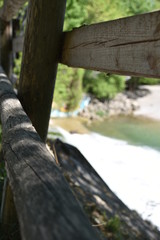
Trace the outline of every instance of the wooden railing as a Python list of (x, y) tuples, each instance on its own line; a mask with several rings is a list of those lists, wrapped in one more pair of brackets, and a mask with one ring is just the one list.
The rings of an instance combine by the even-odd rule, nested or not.
[(72, 67), (81, 67), (87, 69), (97, 70), (102, 72), (113, 73), (124, 75), (133, 76), (160, 77), (160, 37), (160, 31), (159, 27), (160, 17), (160, 12), (149, 13), (107, 22), (100, 23), (82, 27), (74, 30), (65, 34), (61, 63), (62, 63)]
[[(59, 62), (71, 67), (77, 67), (105, 72), (109, 73), (113, 73), (130, 76), (139, 76), (160, 78), (160, 70), (159, 66), (160, 62), (160, 51), (159, 47), (160, 41), (159, 27), (160, 17), (160, 11), (124, 18), (107, 22), (104, 22), (76, 28), (69, 32), (65, 32), (63, 38), (63, 45), (62, 54), (59, 60)], [(25, 37), (21, 36), (13, 39), (13, 51), (16, 52), (22, 51)]]
[[(121, 74), (152, 77), (160, 77), (160, 29), (159, 25), (160, 19), (160, 12), (156, 12), (87, 26), (84, 26), (67, 33), (62, 33), (66, 0), (48, 0), (42, 1), (30, 0), (29, 6), (28, 17), (23, 50), (23, 60), (18, 94), (20, 101), (18, 99), (12, 88), (11, 84), (1, 68), (0, 73), (0, 107), (3, 137), (3, 153), (6, 163), (7, 176), (8, 176), (20, 225), (21, 235), (22, 239), (32, 240), (55, 239), (63, 240), (70, 239), (98, 239), (97, 235), (89, 223), (82, 210), (72, 193), (53, 157), (48, 151), (44, 143), (46, 138), (51, 105), (58, 62), (74, 67), (81, 67), (87, 69), (93, 69), (101, 71)], [(12, 19), (16, 12), (24, 1), (12, 0), (6, 0), (1, 12), (1, 24)], [(4, 24), (4, 29), (1, 39), (1, 49), (4, 53), (2, 57), (2, 65), (6, 70), (10, 62), (3, 60), (9, 59), (10, 48), (3, 50), (5, 43), (11, 39), (5, 30), (8, 23)], [(13, 50), (17, 51), (21, 50), (18, 41), (23, 45), (23, 40), (17, 38), (12, 41)]]
[(55, 161), (53, 156), (49, 152), (32, 125), (28, 117), (24, 111), (16, 95), (13, 90), (10, 82), (1, 69), (0, 74), (0, 107), (2, 127), (3, 137), (2, 145), (4, 158), (6, 162), (7, 175), (9, 179), (12, 189), (19, 221), (21, 230), (22, 239), (34, 240), (39, 239), (98, 239), (96, 235), (73, 195), (69, 187)]

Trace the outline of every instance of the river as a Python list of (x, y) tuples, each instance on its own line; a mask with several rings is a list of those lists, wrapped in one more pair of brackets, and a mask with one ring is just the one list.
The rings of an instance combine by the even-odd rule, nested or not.
[[(160, 185), (160, 176), (159, 172), (160, 166), (160, 122), (147, 119), (127, 117), (120, 117), (102, 121), (104, 122), (96, 122), (88, 125), (87, 123), (83, 124), (91, 131), (82, 133), (84, 134), (74, 133), (74, 134), (64, 130), (65, 126), (56, 128), (59, 133), (63, 135), (65, 141), (77, 147), (96, 170), (106, 183), (130, 209), (137, 210), (142, 217), (151, 221), (160, 229), (160, 191), (159, 193)], [(64, 120), (63, 124), (69, 121), (72, 128), (70, 131), (77, 132), (80, 126), (75, 124), (72, 119)]]
[(127, 141), (128, 143), (136, 145), (147, 146), (156, 149), (160, 151), (160, 121), (157, 121), (145, 118), (139, 117), (133, 117), (125, 116), (127, 117), (122, 116), (124, 117), (117, 117), (111, 118), (102, 122), (94, 122), (90, 125), (86, 124), (85, 125), (89, 130), (100, 134), (104, 136), (108, 136), (109, 137)]

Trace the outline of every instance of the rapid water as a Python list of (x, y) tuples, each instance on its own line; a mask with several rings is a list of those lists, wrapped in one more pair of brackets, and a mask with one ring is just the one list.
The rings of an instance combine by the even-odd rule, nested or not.
[[(106, 183), (129, 208), (138, 211), (144, 219), (147, 219), (154, 223), (160, 230), (160, 176), (159, 172), (160, 166), (160, 153), (159, 142), (158, 140), (160, 136), (157, 131), (157, 139), (154, 144), (154, 150), (152, 144), (150, 145), (145, 135), (148, 131), (146, 127), (142, 132), (142, 127), (139, 122), (138, 128), (134, 128), (132, 132), (135, 134), (128, 133), (128, 135), (122, 138), (129, 141), (118, 140), (105, 136), (93, 132), (89, 134), (72, 134), (61, 128), (57, 128), (60, 133), (65, 137), (65, 141), (77, 147), (96, 170)], [(139, 141), (138, 144), (134, 138), (128, 136), (141, 134), (144, 132)], [(92, 125), (90, 128), (94, 127), (96, 131), (96, 125)], [(112, 133), (110, 136), (118, 137)], [(124, 135), (125, 131), (121, 131)], [(153, 130), (149, 135), (153, 134)], [(112, 127), (108, 125), (109, 129)]]

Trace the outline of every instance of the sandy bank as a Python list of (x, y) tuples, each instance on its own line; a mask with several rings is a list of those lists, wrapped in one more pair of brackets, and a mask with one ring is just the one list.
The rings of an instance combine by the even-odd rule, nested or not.
[(68, 131), (68, 132), (75, 133), (81, 133), (79, 134), (89, 133), (89, 130), (85, 127), (83, 123), (85, 123), (83, 122), (87, 120), (85, 120), (79, 117), (73, 117), (69, 118), (51, 118), (50, 120), (50, 124), (49, 122), (50, 127), (53, 127), (58, 126)]
[(134, 115), (137, 116), (143, 116), (158, 120), (160, 120), (160, 85), (155, 85), (157, 86), (146, 86), (144, 87), (150, 91), (150, 94), (147, 95), (143, 97), (137, 99), (138, 105), (139, 103), (140, 108), (134, 112)]

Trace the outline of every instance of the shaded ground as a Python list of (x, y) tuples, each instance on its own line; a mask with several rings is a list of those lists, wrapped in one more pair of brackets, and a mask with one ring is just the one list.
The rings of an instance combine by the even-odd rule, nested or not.
[[(55, 142), (55, 147), (57, 154), (58, 160), (61, 168), (74, 193), (82, 206), (84, 210), (90, 219), (93, 226), (95, 228), (100, 232), (102, 239), (110, 239), (121, 240), (125, 239), (132, 240), (156, 240), (160, 239), (160, 232), (152, 224), (148, 222), (143, 220), (136, 212), (129, 209), (123, 203), (109, 188), (99, 176), (96, 172), (79, 151), (79, 150), (72, 146), (57, 140)], [(49, 144), (53, 150), (53, 142), (49, 140)]]

